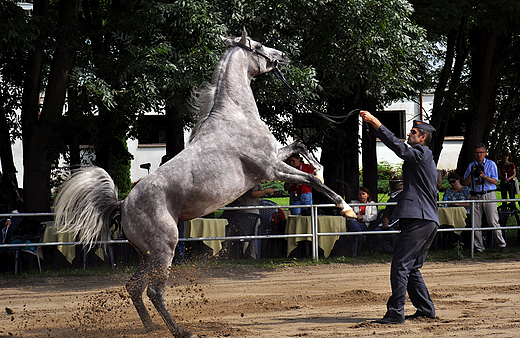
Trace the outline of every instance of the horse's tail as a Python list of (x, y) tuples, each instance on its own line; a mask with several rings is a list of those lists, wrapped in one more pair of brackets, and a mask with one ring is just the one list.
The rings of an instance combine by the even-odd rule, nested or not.
[(97, 239), (106, 240), (109, 238), (109, 230), (112, 218), (117, 211), (120, 210), (122, 202), (118, 202), (118, 194), (117, 189), (112, 179), (105, 170), (98, 167), (84, 167), (74, 172), (71, 177), (67, 179), (61, 187), (55, 201), (55, 226), (58, 232), (72, 232), (75, 237), (79, 235), (79, 239), (90, 250)]

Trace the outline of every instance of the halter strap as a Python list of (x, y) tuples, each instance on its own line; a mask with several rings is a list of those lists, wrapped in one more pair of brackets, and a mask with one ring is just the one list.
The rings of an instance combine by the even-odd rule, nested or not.
[[(274, 60), (267, 55), (260, 52), (254, 49), (249, 46), (243, 44), (239, 42), (233, 42), (233, 45), (241, 48), (258, 55), (261, 56), (270, 62), (275, 64), (276, 66), (277, 62), (278, 61)], [(250, 41), (248, 38), (249, 43), (250, 45)]]

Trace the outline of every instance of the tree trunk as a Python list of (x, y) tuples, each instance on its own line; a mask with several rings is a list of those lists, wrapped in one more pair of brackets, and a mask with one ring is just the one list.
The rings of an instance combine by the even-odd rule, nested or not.
[(69, 86), (68, 91), (68, 106), (67, 119), (68, 119), (66, 137), (70, 155), (69, 161), (70, 167), (77, 167), (81, 165), (80, 142), (80, 134), (79, 130), (75, 126), (77, 125), (75, 120), (80, 118), (81, 113), (81, 109), (79, 105), (79, 101), (77, 88), (73, 86)]
[[(357, 198), (357, 192), (359, 188), (359, 169), (358, 146), (358, 124), (354, 117), (346, 121), (346, 123), (332, 127), (330, 132), (326, 139), (322, 148), (321, 163), (324, 167), (324, 176), (325, 184), (348, 201)], [(352, 102), (345, 98), (338, 100), (330, 100), (330, 112), (334, 115), (342, 115), (351, 110), (347, 102)], [(320, 201), (318, 197), (318, 203), (330, 203), (330, 201)]]
[(469, 119), (464, 141), (462, 146), (457, 165), (457, 172), (464, 172), (469, 164), (475, 159), (474, 152), (474, 146), (479, 143), (486, 143), (489, 130), (493, 114), (494, 100), (496, 93), (497, 84), (500, 78), (500, 72), (494, 59), (497, 51), (497, 43), (498, 37), (496, 33), (485, 30), (474, 30), (471, 35), (471, 41), (473, 49), (472, 54), (472, 66), (471, 89), (472, 93), (470, 103), (469, 111), (473, 113), (471, 119)]
[[(22, 135), (24, 156), (23, 160), (24, 164), (24, 180), (23, 184), (24, 192), (24, 209), (26, 212), (43, 211), (48, 211), (48, 208), (36, 206), (39, 196), (38, 190), (46, 189), (44, 186), (40, 186), (40, 182), (34, 182), (28, 173), (28, 171), (32, 173), (39, 169), (39, 157), (45, 157), (45, 154), (38, 154), (32, 151), (31, 145), (37, 141), (37, 135), (33, 132), (39, 122), (39, 113), (40, 87), (44, 48), (44, 43), (46, 36), (48, 17), (49, 2), (45, 0), (35, 0), (33, 3), (33, 16), (35, 20), (39, 20), (41, 34), (35, 44), (35, 49), (29, 51), (27, 62), (27, 70), (24, 82), (21, 117), (22, 125)], [(49, 199), (46, 195), (44, 200)]]
[[(55, 129), (58, 117), (62, 114), (67, 85), (67, 74), (71, 71), (74, 52), (68, 37), (62, 36), (55, 51), (51, 65), (44, 104), (40, 117), (38, 114), (37, 105), (34, 104), (34, 99), (39, 91), (37, 84), (33, 82), (39, 79), (39, 74), (31, 73), (31, 79), (27, 83), (25, 100), (27, 99), (25, 114), (27, 116), (23, 130), (24, 170), (24, 211), (29, 212), (46, 212), (50, 210), (50, 180), (51, 164), (53, 160), (49, 141)], [(65, 32), (71, 32), (77, 21), (78, 11), (78, 1), (74, 0), (59, 1), (59, 14), (61, 30)], [(41, 54), (32, 56), (29, 66), (32, 72), (38, 71), (41, 66)]]
[[(454, 116), (456, 107), (456, 96), (459, 91), (459, 85), (461, 81), (464, 64), (468, 54), (468, 49), (466, 45), (465, 38), (467, 33), (466, 30), (468, 18), (462, 17), (458, 30), (450, 31), (448, 35), (446, 54), (443, 68), (435, 92), (434, 103), (433, 103), (431, 124), (436, 128), (430, 148), (432, 149), (435, 163), (438, 163), (446, 134), (448, 125)], [(452, 64), (455, 59), (455, 62), (452, 69)]]
[[(362, 154), (363, 182), (363, 186), (367, 188), (371, 193), (372, 200), (378, 203), (378, 183), (377, 162), (378, 164), (376, 148), (377, 148), (375, 132), (374, 128), (366, 123), (363, 122), (362, 129), (362, 144), (361, 148)], [(374, 99), (367, 99), (363, 106), (365, 110), (372, 112), (376, 112), (376, 105)]]
[(14, 165), (14, 163), (11, 144), (10, 135), (6, 113), (2, 108), (4, 106), (0, 106), (1, 111), (0, 114), (0, 155), (1, 165), (2, 169), (1, 172), (5, 172), (5, 168), (9, 167)]
[(182, 114), (179, 108), (179, 104), (175, 102), (170, 102), (170, 104), (167, 104), (165, 111), (166, 117), (166, 154), (168, 158), (172, 158), (184, 149), (184, 126)]

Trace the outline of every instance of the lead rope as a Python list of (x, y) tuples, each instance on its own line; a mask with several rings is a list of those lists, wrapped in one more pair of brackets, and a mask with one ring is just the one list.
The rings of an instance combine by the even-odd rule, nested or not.
[(351, 111), (346, 115), (340, 116), (336, 116), (323, 113), (315, 109), (308, 104), (292, 87), (285, 78), (277, 65), (275, 67), (276, 72), (274, 73), (276, 77), (282, 81), (292, 92), (303, 105), (308, 109), (315, 114), (332, 123), (337, 124), (341, 124), (345, 123), (348, 118), (354, 114), (359, 112), (361, 109), (355, 109)]
[[(352, 110), (346, 115), (340, 116), (336, 116), (323, 113), (315, 109), (308, 104), (292, 87), (285, 78), (278, 65), (275, 65), (276, 72), (274, 73), (276, 77), (282, 81), (292, 92), (303, 105), (313, 113), (332, 123), (337, 124), (341, 124), (345, 123), (348, 118), (354, 114), (360, 112), (362, 109), (356, 109)], [(363, 143), (363, 145), (369, 147), (372, 142), (369, 132), (368, 122), (364, 121), (363, 120), (364, 130), (367, 134), (368, 140), (368, 144)], [(335, 120), (340, 119), (342, 120)]]

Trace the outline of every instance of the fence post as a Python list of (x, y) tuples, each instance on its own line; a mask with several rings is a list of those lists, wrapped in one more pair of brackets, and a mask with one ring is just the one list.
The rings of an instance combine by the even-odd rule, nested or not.
[(474, 213), (475, 207), (475, 203), (470, 201), (470, 213), (472, 229), (471, 232), (471, 239), (470, 243), (471, 249), (471, 257), (473, 260), (474, 256), (474, 250), (475, 230), (475, 211)]
[(312, 256), (314, 261), (318, 261), (318, 252), (319, 248), (318, 241), (318, 222), (317, 215), (318, 215), (316, 206), (312, 205), (310, 209), (311, 211), (311, 219), (312, 241)]

